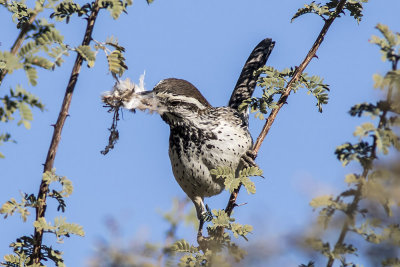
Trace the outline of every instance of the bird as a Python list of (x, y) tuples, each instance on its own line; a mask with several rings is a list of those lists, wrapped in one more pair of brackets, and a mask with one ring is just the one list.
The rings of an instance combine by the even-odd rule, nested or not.
[(181, 188), (192, 201), (196, 209), (197, 216), (200, 222), (198, 235), (200, 236), (204, 220), (212, 217), (204, 202), (204, 197), (211, 197), (222, 192), (224, 188), (224, 181), (209, 172), (218, 167), (225, 166), (237, 170), (242, 156), (252, 148), (252, 138), (245, 120), (239, 111), (230, 107), (212, 107), (195, 86), (185, 80), (173, 78), (161, 80), (153, 89), (154, 95), (158, 100), (158, 106), (166, 109), (160, 116), (170, 127), (169, 148), (169, 155), (174, 176)]
[(275, 44), (271, 39), (264, 39), (256, 47), (250, 55), (243, 69), (227, 106), (219, 107), (213, 107), (193, 84), (183, 79), (173, 78), (162, 79), (151, 91), (141, 90), (129, 95), (129, 100), (125, 101), (124, 106), (131, 110), (140, 109), (158, 113), (161, 117), (170, 127), (169, 146), (169, 156), (174, 177), (182, 189), (194, 204), (199, 222), (198, 239), (202, 234), (202, 230), (205, 220), (209, 220), (212, 216), (208, 207), (204, 202), (204, 198), (220, 194), (224, 189), (224, 181), (211, 174), (211, 170), (224, 166), (237, 171), (244, 159), (253, 164), (251, 157), (251, 151), (253, 143), (248, 124), (248, 109), (240, 110), (239, 107), (242, 102), (252, 96), (258, 77), (255, 71), (264, 65)]

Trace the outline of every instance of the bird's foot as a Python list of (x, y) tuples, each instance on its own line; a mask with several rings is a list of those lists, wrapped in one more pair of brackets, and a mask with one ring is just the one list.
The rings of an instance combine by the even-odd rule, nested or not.
[(252, 150), (248, 150), (241, 158), (241, 160), (243, 164), (244, 168), (256, 167), (259, 168), (255, 161), (254, 161), (257, 155), (257, 153), (256, 152)]
[(206, 210), (201, 213), (201, 217), (200, 220), (202, 220), (206, 222), (210, 222), (213, 218), (212, 212), (211, 211), (207, 204), (206, 203), (205, 208)]

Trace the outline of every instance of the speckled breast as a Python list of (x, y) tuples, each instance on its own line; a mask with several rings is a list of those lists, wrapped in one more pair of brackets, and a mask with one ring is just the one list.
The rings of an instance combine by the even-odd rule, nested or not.
[(224, 188), (222, 179), (218, 179), (210, 174), (210, 170), (222, 166), (228, 166), (236, 169), (239, 163), (241, 156), (252, 147), (252, 140), (246, 124), (242, 120), (236, 110), (225, 107), (214, 108), (200, 114), (186, 123), (184, 122), (177, 124), (171, 126), (169, 153), (173, 172), (176, 179), (181, 187), (189, 197), (196, 196), (207, 197), (219, 194)]

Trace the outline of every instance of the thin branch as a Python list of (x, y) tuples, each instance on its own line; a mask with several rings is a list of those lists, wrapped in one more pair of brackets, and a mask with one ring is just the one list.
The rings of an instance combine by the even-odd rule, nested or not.
[[(54, 131), (44, 166), (44, 172), (51, 171), (54, 166), (54, 162), (57, 150), (61, 137), (61, 133), (66, 119), (68, 115), (68, 111), (70, 106), (74, 90), (80, 71), (83, 62), (83, 58), (78, 52), (67, 87), (59, 115), (56, 123), (54, 127)], [(81, 45), (89, 45), (92, 38), (92, 34), (96, 18), (100, 9), (98, 2), (100, 0), (96, 0), (92, 7), (92, 11), (90, 16), (88, 19), (85, 34)], [(37, 199), (36, 216), (36, 220), (45, 216), (46, 206), (46, 199), (48, 191), (48, 184), (42, 180)], [(35, 228), (34, 239), (34, 244), (32, 260), (34, 264), (39, 264), (41, 260), (41, 250), (43, 235), (43, 230), (39, 230)]]
[[(24, 23), (20, 32), (12, 47), (10, 52), (12, 55), (16, 55), (24, 41), (26, 37), (26, 36), (35, 20), (39, 12), (41, 12), (44, 2), (43, 2), (38, 10), (35, 8), (31, 15), (29, 19), (26, 23)], [(1, 70), (0, 71), (0, 85), (8, 72), (4, 69), (3, 69)]]
[[(253, 147), (254, 153), (256, 157), (262, 143), (269, 131), (278, 113), (282, 107), (285, 103), (292, 90), (292, 86), (300, 77), (303, 72), (310, 62), (315, 56), (317, 51), (330, 27), (334, 21), (339, 15), (342, 11), (347, 0), (341, 0), (338, 4), (334, 14), (330, 18), (326, 20), (324, 25), (312, 47), (303, 61), (298, 68), (296, 68), (294, 75), (287, 85), (285, 91), (281, 96), (277, 104), (276, 108), (272, 110), (264, 126)], [(230, 216), (233, 210), (236, 205), (236, 200), (241, 187), (240, 185), (238, 188), (233, 191), (228, 202), (225, 212)]]
[[(356, 192), (353, 200), (348, 207), (346, 213), (347, 217), (343, 225), (338, 239), (334, 247), (334, 250), (340, 248), (344, 245), (344, 240), (346, 236), (350, 229), (350, 225), (353, 225), (355, 219), (354, 217), (357, 206), (358, 207), (359, 203), (362, 199), (362, 191), (363, 183), (358, 183)], [(372, 167), (372, 161), (377, 159), (376, 150), (377, 152), (377, 139), (374, 135), (373, 139), (371, 159), (371, 163), (366, 167), (364, 169), (360, 179), (367, 180), (368, 174)], [(379, 116), (378, 129), (384, 128), (385, 126), (384, 122), (387, 121), (386, 115), (389, 111), (388, 109), (384, 109), (381, 115)], [(388, 92), (386, 99), (389, 107), (390, 107), (392, 100), (392, 89), (393, 88), (389, 87)], [(334, 256), (330, 256), (328, 262), (326, 266), (328, 267), (332, 267), (335, 260)], [(397, 66), (397, 61), (394, 61), (392, 65), (392, 70), (396, 72)]]

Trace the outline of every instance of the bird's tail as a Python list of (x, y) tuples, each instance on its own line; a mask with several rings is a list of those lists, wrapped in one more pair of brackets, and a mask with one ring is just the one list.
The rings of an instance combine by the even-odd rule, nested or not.
[(247, 60), (244, 66), (231, 96), (228, 106), (235, 109), (238, 109), (241, 103), (245, 100), (251, 97), (255, 89), (257, 83), (258, 75), (254, 75), (254, 72), (266, 64), (266, 62), (274, 47), (275, 43), (272, 39), (268, 38), (261, 41), (254, 49)]

